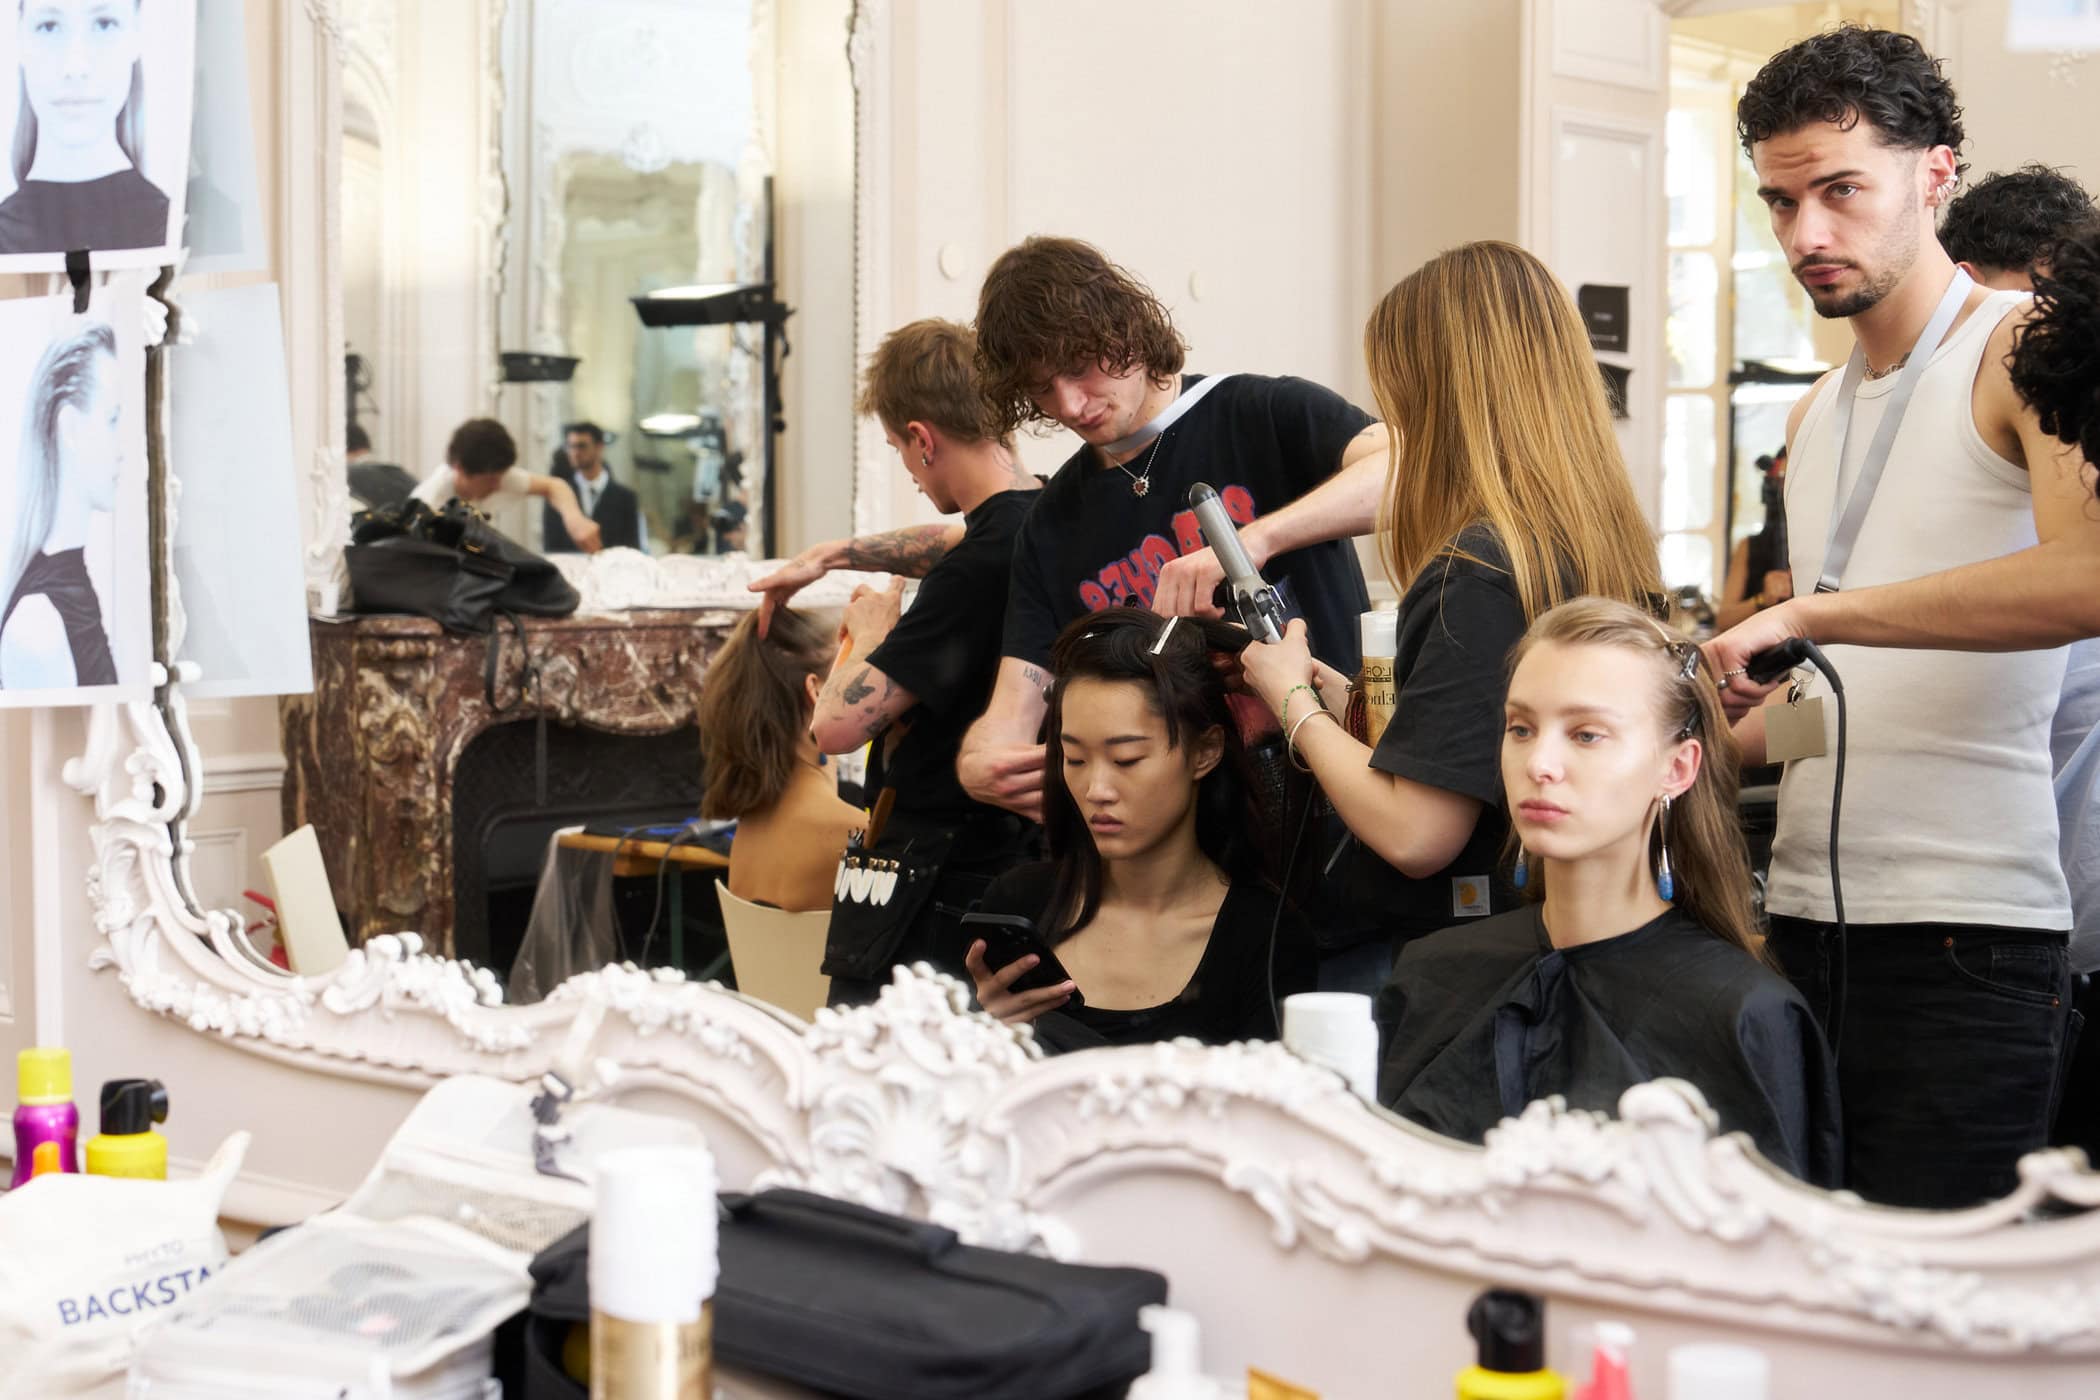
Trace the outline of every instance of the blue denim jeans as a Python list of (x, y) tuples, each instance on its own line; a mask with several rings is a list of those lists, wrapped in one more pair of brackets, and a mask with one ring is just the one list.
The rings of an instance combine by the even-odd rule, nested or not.
[[(1845, 938), (1845, 1001), (1837, 1046), (1845, 1137), (1846, 1185), (1876, 1203), (1925, 1208), (1959, 1208), (2002, 1197), (2016, 1187), (2018, 1158), (2047, 1144), (2064, 1070), (2071, 987), (2066, 934), (1963, 924), (1850, 925)], [(1774, 915), (1770, 947), (1827, 1031), (1834, 974), (1835, 925)]]

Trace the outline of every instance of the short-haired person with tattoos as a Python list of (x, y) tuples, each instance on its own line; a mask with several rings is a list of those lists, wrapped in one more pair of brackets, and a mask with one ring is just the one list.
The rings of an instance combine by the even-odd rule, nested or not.
[[(1748, 762), (1786, 761), (1767, 903), (1771, 949), (1829, 1029), (1840, 1067), (1849, 1186), (1875, 1202), (1926, 1207), (1967, 1206), (2011, 1191), (2021, 1155), (2046, 1144), (2068, 1043), (2070, 899), (2060, 861), (2048, 737), (2066, 665), (2060, 645), (2088, 632), (2100, 531), (2085, 458), (2056, 438), (2017, 390), (2006, 366), (2034, 313), (2028, 295), (1975, 286), (1938, 242), (1933, 221), (1961, 181), (1962, 112), (1936, 61), (1907, 34), (1848, 26), (1807, 39), (1774, 57), (1744, 89), (1737, 122), (1780, 248), (1821, 316), (1848, 321), (1858, 343), (1846, 369), (1824, 377), (1792, 412), (1786, 489), (1794, 596), (1709, 643), (1709, 656), (1738, 702), (1765, 692), (1746, 676), (1748, 657), (1794, 635), (1815, 639), (1845, 680), (1849, 739), (1839, 835), (1845, 929), (1837, 927), (1832, 843), (1836, 713), (1820, 679), (1748, 711), (1736, 731)], [(2082, 590), (2048, 573), (2084, 564)]]
[[(901, 862), (922, 873), (882, 906), (843, 900), (836, 906), (825, 964), (834, 1005), (871, 1000), (896, 964), (927, 960), (960, 975), (965, 961), (959, 920), (998, 874), (1035, 854), (1040, 836), (1032, 820), (972, 800), (957, 782), (955, 766), (963, 731), (983, 710), (997, 670), (1014, 538), (1042, 483), (1019, 466), (976, 385), (970, 328), (932, 318), (903, 326), (886, 337), (866, 367), (858, 409), (876, 418), (918, 489), (940, 513), (964, 515), (959, 537), (946, 525), (818, 546), (751, 587), (763, 594), (762, 623), (789, 595), (833, 567), (887, 568), (897, 576), (888, 590), (858, 588), (845, 613), (842, 655), (817, 698), (811, 731), (821, 752), (848, 753), (874, 740), (868, 786), (872, 807), (866, 857)], [(911, 608), (900, 612), (903, 576), (923, 578)]]

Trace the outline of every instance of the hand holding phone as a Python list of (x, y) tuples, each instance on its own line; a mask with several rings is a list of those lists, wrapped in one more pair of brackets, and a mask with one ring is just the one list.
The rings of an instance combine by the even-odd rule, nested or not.
[(961, 921), (972, 941), (965, 962), (976, 985), (978, 1000), (987, 1012), (1009, 1022), (1026, 1022), (1050, 1010), (1084, 1005), (1079, 989), (1029, 919), (1014, 915), (972, 912)]

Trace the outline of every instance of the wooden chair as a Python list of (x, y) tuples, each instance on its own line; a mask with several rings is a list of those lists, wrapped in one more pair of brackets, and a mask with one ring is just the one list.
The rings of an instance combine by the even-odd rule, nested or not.
[(731, 893), (725, 882), (717, 880), (720, 907), (738, 989), (742, 993), (810, 1021), (818, 1008), (826, 1005), (830, 979), (819, 971), (823, 960), (830, 910), (790, 912), (747, 901)]

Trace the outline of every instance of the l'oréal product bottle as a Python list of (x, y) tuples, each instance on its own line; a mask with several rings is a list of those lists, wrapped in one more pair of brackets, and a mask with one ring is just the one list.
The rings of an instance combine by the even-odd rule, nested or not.
[(710, 1400), (713, 1394), (711, 1356), (712, 1299), (717, 1277), (716, 1173), (710, 1153), (701, 1147), (647, 1147), (610, 1151), (599, 1159), (589, 1255), (590, 1400)]
[(31, 1047), (18, 1052), (18, 1104), (13, 1116), (15, 1143), (11, 1187), (19, 1187), (32, 1177), (39, 1143), (56, 1143), (58, 1151), (58, 1171), (78, 1173), (77, 1144), (80, 1115), (73, 1101), (70, 1051), (55, 1047)]
[(144, 1079), (123, 1079), (104, 1082), (100, 1097), (100, 1134), (88, 1141), (85, 1150), (86, 1173), (114, 1177), (166, 1180), (167, 1174), (167, 1140), (153, 1129), (154, 1124), (167, 1121), (169, 1096), (159, 1081)]
[(1356, 687), (1364, 699), (1363, 741), (1375, 749), (1397, 708), (1396, 658), (1398, 613), (1396, 609), (1379, 609), (1360, 615), (1361, 667)]
[(1467, 1327), (1476, 1340), (1477, 1362), (1459, 1375), (1456, 1386), (1457, 1400), (1566, 1400), (1565, 1381), (1544, 1367), (1544, 1304), (1541, 1298), (1521, 1292), (1497, 1289), (1484, 1292), (1474, 1302), (1467, 1316)]

